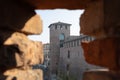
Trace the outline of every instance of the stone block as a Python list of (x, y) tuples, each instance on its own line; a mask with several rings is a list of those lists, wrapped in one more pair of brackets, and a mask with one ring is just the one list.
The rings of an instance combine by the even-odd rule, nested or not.
[(120, 59), (119, 61), (120, 57), (120, 53), (119, 55), (120, 49), (120, 38), (103, 38), (105, 39), (101, 39), (95, 40), (89, 43), (82, 43), (82, 46), (84, 50), (84, 53), (85, 59), (88, 63), (93, 64), (100, 66), (106, 67), (110, 69), (117, 70), (120, 68)]
[(80, 19), (81, 33), (86, 34), (84, 35), (89, 35), (93, 36), (97, 38), (111, 37), (115, 36), (119, 37), (120, 35), (120, 28), (119, 30), (120, 22), (120, 17), (119, 19), (120, 15), (119, 16), (120, 12), (119, 10), (120, 8), (119, 3), (120, 5), (120, 0), (109, 0), (111, 1), (107, 0), (93, 0), (95, 1), (91, 2), (86, 6), (85, 11), (82, 15)]
[(86, 4), (90, 2), (92, 0), (75, 0), (77, 1), (72, 0), (69, 2), (66, 0), (55, 0), (51, 1), (47, 0), (42, 1), (40, 0), (33, 0), (35, 1), (31, 0), (20, 0), (28, 3), (32, 6), (33, 6), (38, 9), (54, 9), (58, 8), (65, 9), (81, 9), (85, 8)]
[(110, 36), (115, 36), (119, 37), (120, 35), (120, 17), (119, 19), (120, 15), (120, 9), (119, 11), (120, 7), (120, 0), (104, 0), (104, 25), (105, 33)]
[(99, 37), (100, 36), (104, 36), (105, 35), (103, 29), (104, 25), (103, 27), (104, 23), (103, 24), (104, 20), (104, 14), (103, 9), (104, 11), (103, 6), (103, 0), (97, 0), (95, 1), (94, 1), (88, 4), (86, 8), (85, 9), (84, 13), (81, 15), (80, 20), (80, 25), (81, 29), (80, 33), (87, 34), (85, 35), (90, 35)]
[(0, 47), (1, 52), (0, 56), (1, 54), (0, 59), (0, 68), (4, 70), (11, 68), (18, 67), (25, 67), (31, 65), (39, 64), (43, 62), (43, 54), (42, 43), (40, 42), (35, 42), (28, 39), (27, 36), (21, 33), (16, 32), (12, 34), (11, 37), (10, 37), (4, 42), (3, 46)]
[(83, 80), (120, 80), (120, 73), (119, 73), (115, 72), (117, 73), (113, 72), (111, 72), (107, 71), (109, 72), (105, 71), (92, 71), (88, 72), (85, 72), (83, 76)]
[(0, 80), (43, 80), (43, 74), (42, 70), (38, 69), (40, 70), (36, 69), (38, 70), (24, 70), (14, 69), (10, 69), (12, 70), (7, 70), (7, 71), (2, 74), (4, 75), (0, 75)]
[(6, 30), (6, 29), (10, 31), (11, 29), (11, 31), (15, 31), (22, 32), (26, 34), (40, 34), (42, 31), (42, 21), (38, 15), (37, 16), (33, 8), (30, 6), (22, 2), (18, 2), (15, 0), (8, 0), (10, 1), (6, 0), (1, 0), (0, 3), (3, 3), (1, 4), (0, 5), (0, 29), (2, 30)]
[(40, 34), (42, 31), (42, 21), (39, 15), (35, 15), (29, 19), (25, 24), (23, 28), (21, 30), (22, 32), (30, 34)]

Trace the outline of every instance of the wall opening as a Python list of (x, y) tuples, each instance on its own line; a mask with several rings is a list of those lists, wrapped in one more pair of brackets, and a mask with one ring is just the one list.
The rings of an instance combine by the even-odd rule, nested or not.
[[(56, 9), (52, 10), (36, 10), (36, 14), (37, 12), (38, 16), (39, 14), (43, 22), (43, 33), (42, 31), (41, 35), (29, 35), (28, 37), (33, 40), (36, 41), (42, 41), (44, 43), (49, 43), (49, 30), (48, 26), (52, 23), (59, 22), (60, 21), (61, 22), (68, 23), (72, 24), (70, 28), (71, 29), (70, 32), (71, 32), (70, 35), (80, 35), (79, 31), (80, 31), (79, 21), (80, 19), (81, 14), (85, 11), (83, 10), (74, 10), (60, 9)], [(61, 30), (64, 28), (60, 27)], [(68, 28), (66, 27), (65, 27), (66, 29)]]
[[(30, 39), (37, 41), (42, 41), (43, 44), (49, 44), (50, 49), (49, 50), (47, 55), (49, 55), (46, 60), (48, 59), (47, 64), (49, 64), (49, 65), (45, 67), (48, 69), (48, 74), (46, 77), (50, 78), (52, 80), (53, 78), (57, 78), (58, 76), (63, 79), (64, 77), (68, 79), (73, 78), (71, 79), (76, 80), (76, 78), (81, 77), (78, 75), (82, 73), (80, 72), (81, 64), (85, 64), (87, 66), (85, 67), (84, 65), (84, 68), (88, 67), (89, 65), (86, 64), (84, 60), (84, 59), (80, 57), (83, 56), (82, 51), (82, 49), (80, 43), (80, 42), (84, 39), (80, 40), (80, 36), (85, 37), (87, 37), (80, 34), (80, 24), (79, 26), (81, 14), (85, 11), (83, 10), (72, 10), (60, 9), (56, 9), (54, 10), (38, 10), (36, 11), (38, 15), (40, 15), (41, 18), (43, 22), (43, 32), (39, 35), (29, 36)], [(54, 30), (52, 32), (52, 38), (56, 38), (54, 39), (52, 39), (52, 47), (51, 49), (50, 35), (51, 37), (50, 30)], [(64, 30), (69, 31), (69, 27), (61, 24), (71, 24), (70, 27), (70, 33), (64, 32), (66, 31)], [(68, 47), (64, 47), (63, 45), (67, 44), (70, 46)], [(78, 57), (78, 52), (80, 52), (79, 56)], [(70, 34), (67, 36), (66, 38), (66, 34)], [(73, 74), (76, 74), (72, 76), (69, 76)], [(45, 53), (44, 56), (46, 56)], [(71, 66), (71, 67), (69, 66), (70, 64)], [(93, 68), (92, 67), (92, 66), (89, 67)], [(49, 26), (52, 25), (54, 26)], [(67, 65), (66, 67), (64, 66)], [(84, 71), (87, 69), (83, 70)], [(77, 72), (78, 74), (75, 73)], [(55, 25), (56, 24), (58, 25)], [(56, 32), (57, 31), (59, 32)], [(57, 35), (59, 36), (56, 36)], [(68, 53), (65, 53), (66, 52)], [(67, 72), (64, 72), (65, 71)]]

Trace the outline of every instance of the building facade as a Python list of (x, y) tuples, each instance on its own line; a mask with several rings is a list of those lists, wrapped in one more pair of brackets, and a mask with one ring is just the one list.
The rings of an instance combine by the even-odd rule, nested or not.
[(53, 74), (57, 75), (61, 78), (63, 79), (61, 80), (82, 80), (82, 76), (84, 72), (92, 69), (96, 69), (100, 68), (100, 67), (88, 64), (85, 60), (84, 58), (84, 54), (82, 53), (84, 53), (81, 45), (81, 42), (88, 42), (94, 40), (94, 38), (89, 36), (84, 35), (76, 36), (71, 36), (70, 33), (70, 28), (71, 24), (61, 22), (57, 22), (57, 23), (50, 24), (49, 29), (50, 27), (50, 66), (49, 66), (51, 74), (53, 75)]
[(44, 44), (43, 47), (44, 51), (43, 49), (44, 53), (44, 63), (43, 63), (47, 68), (49, 66), (50, 56), (50, 44), (48, 43)]
[(64, 23), (60, 22), (56, 22), (58, 23), (54, 23), (49, 26), (50, 30), (50, 70), (51, 74), (57, 74), (58, 72), (57, 73), (58, 69), (58, 67), (60, 52), (60, 42), (64, 41), (62, 40), (68, 37), (69, 35), (70, 37), (70, 26), (71, 24)]
[(67, 38), (64, 42), (65, 43), (60, 44), (63, 46), (60, 47), (60, 51), (59, 64), (59, 76), (63, 78), (65, 78), (65, 80), (82, 80), (83, 74), (84, 72), (92, 69), (98, 69), (101, 67), (90, 65), (92, 64), (88, 64), (85, 60), (82, 47), (81, 44), (81, 42), (88, 42), (93, 40), (95, 39), (89, 36), (81, 35), (79, 36), (71, 36)]

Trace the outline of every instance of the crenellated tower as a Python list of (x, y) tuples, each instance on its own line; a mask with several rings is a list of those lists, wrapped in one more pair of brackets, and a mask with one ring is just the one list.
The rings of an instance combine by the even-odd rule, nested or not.
[(60, 48), (62, 45), (60, 43), (64, 42), (65, 39), (70, 36), (70, 28), (71, 24), (60, 22), (56, 22), (58, 23), (54, 23), (49, 25), (50, 31), (50, 70), (51, 74), (57, 74), (58, 62), (59, 62)]

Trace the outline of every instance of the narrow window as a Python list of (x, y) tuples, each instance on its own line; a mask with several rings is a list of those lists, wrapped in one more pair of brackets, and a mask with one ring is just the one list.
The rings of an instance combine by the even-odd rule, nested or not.
[(69, 80), (69, 76), (70, 64), (67, 64), (66, 67), (67, 73), (66, 80)]
[(66, 70), (69, 71), (70, 65), (68, 64), (67, 63)]
[(68, 60), (70, 57), (70, 51), (68, 49)]
[(76, 41), (74, 41), (74, 48), (76, 45)]
[(64, 33), (63, 33), (59, 35), (59, 40), (64, 40), (65, 38), (65, 37)]
[(57, 26), (55, 26), (55, 31), (57, 28)]
[(77, 46), (81, 45), (79, 44), (79, 40), (77, 40)]
[(64, 29), (62, 28), (64, 27), (60, 26), (60, 30)]
[(67, 29), (67, 26), (65, 26), (65, 29)]

